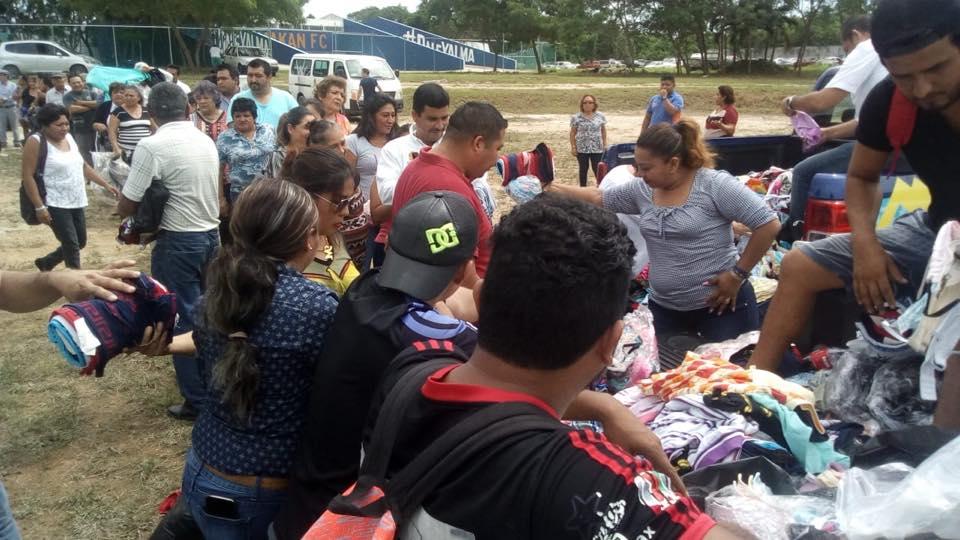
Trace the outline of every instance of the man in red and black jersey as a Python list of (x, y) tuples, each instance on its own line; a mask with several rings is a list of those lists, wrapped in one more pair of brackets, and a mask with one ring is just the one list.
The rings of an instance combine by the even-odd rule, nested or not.
[[(553, 539), (591, 539), (736, 538), (720, 528), (645, 458), (632, 456), (597, 433), (572, 429), (560, 422), (584, 387), (609, 365), (622, 330), (621, 324), (634, 250), (624, 228), (613, 215), (579, 201), (545, 195), (512, 211), (494, 231), (491, 261), (480, 292), (478, 345), (466, 363), (454, 362), (428, 376), (406, 415), (390, 461), (388, 478), (401, 469), (450, 428), (493, 403), (518, 402), (533, 405), (536, 412), (556, 421), (556, 429), (535, 431), (492, 441), (482, 460), (472, 460), (444, 481), (405, 525), (402, 538)], [(442, 343), (419, 343), (422, 352), (394, 362), (384, 380), (384, 392), (413, 364), (438, 354), (457, 355)]]

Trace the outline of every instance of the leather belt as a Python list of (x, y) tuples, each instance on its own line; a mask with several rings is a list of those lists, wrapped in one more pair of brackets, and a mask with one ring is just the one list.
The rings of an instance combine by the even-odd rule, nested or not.
[(258, 487), (271, 490), (284, 490), (289, 487), (289, 478), (240, 475), (235, 475), (226, 473), (204, 463), (203, 467), (215, 475), (225, 480), (248, 487), (254, 488)]

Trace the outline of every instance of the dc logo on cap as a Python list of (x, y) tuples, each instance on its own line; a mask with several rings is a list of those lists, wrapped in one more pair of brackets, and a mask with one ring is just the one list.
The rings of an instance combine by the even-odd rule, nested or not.
[(453, 223), (450, 222), (440, 227), (429, 229), (425, 231), (426, 237), (432, 254), (436, 254), (453, 247), (459, 246), (460, 242), (455, 228)]

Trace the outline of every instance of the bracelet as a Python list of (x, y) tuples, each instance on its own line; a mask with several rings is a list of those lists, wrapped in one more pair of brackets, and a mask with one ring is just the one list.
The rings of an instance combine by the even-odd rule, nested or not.
[(787, 98), (787, 107), (792, 111), (796, 111), (793, 107), (793, 102), (796, 97), (795, 95)]
[(750, 278), (751, 273), (742, 269), (736, 265), (735, 265), (729, 270), (742, 280), (746, 280)]
[(35, 212), (38, 213), (42, 211), (46, 211), (48, 207), (44, 206), (40, 206), (42, 207), (35, 208)]

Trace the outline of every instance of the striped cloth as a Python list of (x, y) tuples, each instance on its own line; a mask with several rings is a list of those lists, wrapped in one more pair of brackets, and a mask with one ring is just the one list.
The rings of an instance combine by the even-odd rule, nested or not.
[(131, 155), (140, 140), (151, 135), (151, 129), (150, 114), (143, 108), (140, 117), (135, 117), (122, 108), (113, 113), (117, 117), (118, 123), (118, 131), (117, 136), (119, 145), (126, 155)]
[(602, 193), (604, 208), (620, 214), (636, 215), (639, 230), (645, 241), (650, 261), (651, 298), (660, 306), (679, 311), (690, 311), (706, 307), (706, 300), (714, 287), (703, 284), (718, 274), (729, 269), (736, 263), (738, 254), (734, 242), (732, 222), (736, 221), (755, 229), (777, 218), (774, 212), (765, 205), (761, 197), (750, 190), (727, 172), (703, 168), (697, 171), (687, 200), (683, 205), (668, 207), (655, 205), (653, 201), (654, 190), (644, 181), (627, 182)]

